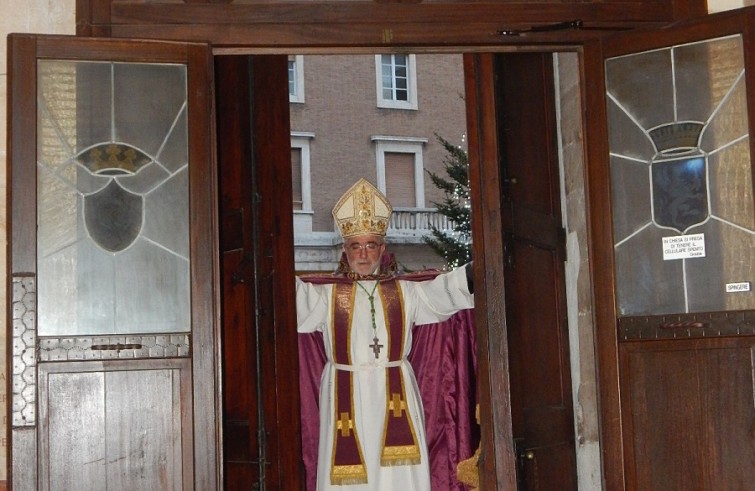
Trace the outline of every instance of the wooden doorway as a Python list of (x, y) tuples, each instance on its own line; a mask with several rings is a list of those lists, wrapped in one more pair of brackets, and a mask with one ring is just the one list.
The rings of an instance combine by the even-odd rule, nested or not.
[[(244, 30), (244, 27), (237, 26), (233, 29), (226, 29), (208, 25), (213, 24), (213, 20), (201, 14), (208, 11), (205, 5), (175, 6), (179, 9), (186, 7), (193, 10), (193, 14), (172, 10), (172, 6), (150, 4), (145, 6), (139, 5), (128, 5), (124, 2), (115, 2), (121, 5), (110, 6), (110, 2), (92, 2), (80, 2), (81, 11), (81, 17), (86, 19), (79, 23), (81, 33), (85, 35), (96, 33), (111, 36), (121, 37), (136, 35), (158, 38), (186, 39), (198, 36), (205, 40), (216, 36), (222, 38), (217, 45), (229, 44), (229, 37), (237, 36), (233, 41), (237, 46), (240, 38), (246, 37), (246, 42), (253, 43), (261, 43), (267, 46), (279, 46), (286, 43), (295, 44), (304, 40), (309, 40), (313, 43), (332, 43), (332, 40), (322, 41), (322, 29), (312, 29), (308, 27), (292, 29), (295, 33), (290, 32), (288, 27), (273, 27), (268, 31), (275, 34), (267, 39), (278, 40), (268, 44), (264, 41), (260, 41), (255, 30), (257, 26), (250, 27), (244, 34), (239, 35), (239, 29)], [(427, 20), (421, 7), (414, 10), (414, 17), (409, 16), (417, 23), (405, 22), (397, 31), (383, 32), (383, 43), (390, 43), (385, 41), (387, 35), (389, 39), (397, 32), (404, 43), (412, 44), (412, 35), (407, 33), (417, 32), (421, 31), (425, 34), (417, 36), (417, 44), (436, 42), (449, 43), (455, 40), (461, 44), (469, 45), (473, 43), (490, 43), (489, 34), (480, 34), (479, 24), (470, 21), (470, 28), (476, 32), (458, 35), (454, 34), (464, 22), (460, 21), (451, 14), (452, 21), (445, 21), (444, 26), (455, 26), (457, 29), (436, 29), (434, 24), (424, 29), (416, 27), (423, 25)], [(374, 44), (380, 36), (376, 35), (372, 38), (374, 28), (360, 23), (361, 29), (343, 29), (346, 45), (353, 46), (361, 40), (368, 44)], [(636, 18), (659, 22), (666, 22), (672, 19), (672, 14), (658, 6), (654, 9), (647, 10), (643, 4), (634, 4)], [(485, 22), (494, 30), (497, 23), (505, 23), (506, 16), (500, 16), (501, 8), (491, 9), (499, 14), (491, 19), (484, 15), (486, 6), (478, 8), (474, 5), (469, 9), (460, 9), (479, 18), (485, 17)], [(497, 455), (490, 449), (489, 459), (501, 458), (503, 460), (488, 465), (505, 467), (504, 473), (512, 474), (513, 470), (506, 468), (513, 459), (503, 448), (501, 453)], [(488, 316), (493, 323), (503, 318), (501, 309), (496, 309), (495, 302), (491, 297), (491, 301), (487, 304), (497, 316)], [(507, 423), (504, 418), (495, 422), (501, 431), (499, 435), (502, 439), (510, 438), (511, 434), (507, 434)], [(232, 19), (236, 21), (239, 17), (222, 12), (214, 16), (214, 22), (221, 25), (225, 20), (220, 19)], [(494, 272), (488, 287), (503, 287), (502, 276)], [(482, 144), (479, 149), (482, 153), (487, 155), (491, 149)], [(557, 17), (558, 12), (551, 11), (544, 17), (551, 19)], [(171, 18), (173, 13), (181, 21), (167, 23), (166, 19)], [(230, 6), (223, 4), (215, 4), (211, 7), (218, 6), (218, 11)], [(202, 22), (204, 29), (197, 29), (191, 24)], [(486, 225), (485, 230), (490, 230), (496, 226), (491, 222)], [(487, 416), (485, 424), (492, 425), (493, 419)], [(566, 36), (567, 40), (575, 41), (580, 36), (572, 37)], [(492, 443), (488, 439), (486, 448), (493, 449)], [(284, 32), (284, 36), (277, 38), (275, 33)], [(352, 16), (346, 22), (353, 22), (354, 15), (352, 11)], [(376, 11), (373, 7), (365, 16)], [(482, 200), (492, 199), (492, 197), (481, 197)], [(275, 20), (286, 16), (273, 16)], [(243, 7), (234, 4), (232, 8)], [(681, 17), (685, 13), (676, 13)], [(551, 43), (557, 38), (550, 38)], [(496, 254), (491, 248), (489, 252)], [(505, 383), (503, 389), (508, 388)], [(502, 389), (499, 385), (495, 389)], [(469, 18), (474, 21), (474, 16)], [(190, 19), (187, 24), (186, 18)], [(88, 9), (85, 13), (84, 7)], [(414, 5), (408, 8), (413, 9)]]
[[(501, 162), (500, 167), (505, 174), (494, 205), (503, 211), (503, 221), (497, 224), (510, 252), (501, 256), (503, 262), (490, 268), (511, 267), (506, 273), (507, 289), (518, 294), (506, 295), (507, 318), (514, 319), (514, 336), (500, 346), (509, 353), (514, 395), (514, 437), (526, 445), (516, 456), (520, 471), (509, 476), (520, 481), (521, 489), (547, 489), (554, 486), (575, 488), (576, 482), (568, 348), (565, 319), (563, 265), (564, 247), (560, 221), (559, 180), (555, 135), (554, 90), (550, 54), (496, 55), (499, 62), (488, 80), (495, 92)], [(282, 458), (295, 465), (296, 446), (282, 444), (280, 426), (296, 424), (291, 411), (283, 420), (284, 408), (267, 391), (259, 392), (257, 385), (270, 373), (277, 357), (266, 343), (285, 342), (282, 337), (268, 338), (274, 327), (255, 315), (254, 260), (269, 261), (252, 238), (255, 218), (262, 220), (261, 210), (253, 213), (255, 196), (268, 196), (272, 188), (254, 182), (252, 161), (262, 163), (255, 170), (264, 172), (271, 155), (281, 155), (270, 146), (266, 155), (254, 146), (255, 141), (286, 137), (284, 110), (278, 107), (274, 125), (262, 109), (255, 115), (253, 98), (280, 99), (280, 87), (267, 87), (254, 79), (253, 72), (268, 56), (219, 56), (216, 62), (219, 103), (218, 110), (224, 262), (225, 345), (226, 453), (225, 468), (226, 488), (238, 489), (251, 480), (278, 489), (283, 480), (295, 484), (295, 473), (280, 474), (275, 465)], [(528, 260), (528, 250), (543, 250), (550, 273), (532, 272), (541, 259)], [(527, 368), (532, 359), (553, 364), (533, 380)], [(542, 293), (543, 302), (536, 307), (527, 304), (528, 292), (534, 288)], [(252, 130), (249, 122), (259, 119), (267, 121), (266, 136)], [(483, 412), (494, 413), (503, 394), (496, 394), (490, 403), (483, 402)], [(516, 124), (528, 110), (539, 116), (529, 125)], [(286, 221), (285, 200), (277, 200), (279, 221)], [(274, 164), (281, 183), (291, 167)], [(550, 312), (550, 319), (534, 318), (526, 312)], [(537, 405), (534, 401), (553, 400), (553, 390), (557, 390), (556, 404)], [(526, 86), (530, 88), (527, 99), (513, 96)], [(490, 333), (497, 344), (506, 337), (501, 332)], [(267, 350), (267, 361), (258, 364), (255, 358)], [(517, 141), (529, 141), (533, 147), (516, 146)], [(276, 345), (275, 352), (284, 353), (289, 347)], [(534, 147), (544, 150), (527, 153), (520, 150)], [(539, 225), (532, 219), (540, 213), (544, 217)], [(493, 293), (497, 303), (505, 300), (500, 294)], [(266, 441), (259, 441), (258, 432), (265, 432)], [(508, 414), (499, 412), (495, 418), (506, 418)], [(537, 339), (527, 332), (539, 332)], [(495, 445), (507, 446), (503, 439)], [(234, 292), (247, 290), (241, 297)], [(264, 65), (270, 71), (277, 65)], [(560, 440), (547, 440), (556, 435)]]

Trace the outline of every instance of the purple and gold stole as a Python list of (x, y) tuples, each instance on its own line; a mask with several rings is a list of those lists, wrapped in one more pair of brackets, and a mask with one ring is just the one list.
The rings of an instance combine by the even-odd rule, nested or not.
[[(381, 465), (385, 466), (400, 465), (411, 465), (420, 463), (420, 453), (412, 420), (409, 416), (402, 370), (400, 366), (391, 366), (386, 369), (386, 403), (385, 419), (381, 457)], [(388, 344), (389, 362), (398, 361), (402, 359), (404, 348), (404, 313), (403, 296), (398, 281), (394, 280), (379, 283), (379, 290), (389, 335)]]
[[(367, 483), (366, 467), (354, 421), (353, 390), (353, 371), (335, 370), (335, 410), (334, 441), (331, 470), (331, 484), (338, 485)], [(386, 404), (381, 457), (382, 466), (419, 464), (420, 452), (413, 424), (408, 412), (402, 368), (398, 365), (386, 367)], [(351, 366), (351, 338), (356, 284), (335, 283), (333, 291), (333, 349), (334, 363)], [(401, 361), (404, 347), (404, 309), (402, 292), (397, 280), (391, 279), (379, 282), (378, 289), (383, 307), (388, 335), (388, 363)]]

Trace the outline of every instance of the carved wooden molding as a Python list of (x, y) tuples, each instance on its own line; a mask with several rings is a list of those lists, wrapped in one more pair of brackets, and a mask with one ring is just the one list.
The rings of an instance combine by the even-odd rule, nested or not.
[(13, 276), (12, 281), (12, 320), (13, 324), (12, 343), (12, 426), (17, 427), (36, 426), (36, 358), (35, 354), (36, 338), (36, 278), (31, 276)]
[(92, 360), (134, 359), (189, 357), (190, 336), (187, 332), (172, 335), (164, 334), (156, 335), (152, 334), (95, 336), (57, 337), (39, 337), (39, 362)]
[(618, 321), (618, 333), (619, 341), (653, 340), (664, 339), (718, 337), (743, 336), (755, 336), (755, 311), (748, 310), (746, 311), (712, 312), (701, 313), (622, 317)]

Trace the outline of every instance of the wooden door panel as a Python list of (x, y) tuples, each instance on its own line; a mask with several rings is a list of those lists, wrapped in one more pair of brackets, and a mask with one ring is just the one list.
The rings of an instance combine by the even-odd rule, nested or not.
[(520, 489), (576, 489), (576, 463), (564, 275), (565, 243), (561, 224), (558, 162), (555, 139), (556, 133), (552, 55), (539, 53), (497, 55), (497, 108), (501, 173), (504, 177), (502, 190), (505, 267), (506, 325), (508, 330), (511, 389), (512, 425), (518, 453)]
[[(73, 489), (85, 483), (107, 483), (107, 469), (105, 465), (96, 465), (106, 459), (106, 447), (104, 413), (104, 378), (102, 373), (90, 373), (54, 374), (45, 385), (44, 380), (45, 374), (41, 373), (40, 390), (44, 390), (49, 396), (41, 398), (42, 421), (48, 421), (47, 435), (55, 435), (47, 441), (42, 435), (41, 448), (49, 448), (49, 454), (41, 457), (41, 467), (47, 470), (46, 476), (43, 470), (42, 480), (46, 489)], [(79, 411), (71, 411), (70, 397), (75, 394), (77, 400), (83, 402)]]
[(184, 452), (184, 420), (191, 415), (189, 408), (182, 406), (181, 368), (179, 364), (169, 368), (146, 370), (113, 371), (104, 373), (105, 435), (116, 435), (115, 439), (108, 438), (109, 443), (105, 461), (115, 463), (107, 466), (109, 489), (124, 491), (132, 489), (174, 490), (178, 491), (187, 487), (183, 478), (190, 475), (188, 469), (184, 469)]
[(648, 490), (675, 489), (747, 489), (755, 479), (755, 440), (752, 436), (755, 429), (755, 378), (755, 340), (730, 338), (724, 339), (631, 342), (621, 344), (622, 386), (627, 392), (623, 405), (624, 421), (628, 428), (626, 445), (628, 489)]
[(495, 130), (496, 122), (495, 58), (492, 53), (464, 55), (465, 87), (465, 98), (467, 105), (467, 123), (469, 134), (469, 171), (472, 196), (472, 227), (474, 231), (473, 253), (475, 260), (475, 284), (485, 286), (475, 292), (475, 326), (478, 350), (478, 375), (481, 434), (479, 465), (480, 489), (514, 489), (516, 485), (516, 455), (513, 443), (510, 405), (509, 362), (508, 336), (505, 318), (504, 285), (504, 263), (501, 239), (503, 235), (500, 167), (498, 163), (498, 136)]
[(560, 225), (560, 213), (558, 163), (556, 142), (553, 82), (552, 64), (549, 60), (550, 54), (539, 53), (530, 55), (498, 55), (498, 97), (500, 108), (498, 125), (501, 136), (500, 146), (502, 153), (503, 193), (506, 199), (515, 204), (517, 213), (532, 215), (532, 220), (517, 220), (514, 225), (521, 226), (533, 221), (538, 222), (537, 217), (551, 217), (557, 220), (556, 231)]
[(251, 210), (252, 180), (248, 157), (251, 153), (250, 107), (249, 58), (245, 56), (220, 56), (215, 59), (216, 83), (217, 87), (219, 183), (221, 209), (220, 245), (222, 270), (223, 340), (223, 376), (226, 381), (223, 405), (223, 429), (225, 490), (232, 491), (258, 481), (260, 473), (260, 455), (257, 437), (259, 429), (258, 412), (260, 404), (255, 384), (258, 356), (254, 334), (256, 299), (253, 294), (252, 271), (253, 238), (250, 233), (253, 215)]
[(185, 363), (178, 362), (145, 370), (131, 370), (121, 363), (122, 370), (105, 370), (85, 364), (79, 367), (43, 365), (40, 370), (40, 385), (41, 447), (50, 449), (40, 456), (42, 489), (59, 490), (73, 489), (98, 490), (107, 483), (108, 489), (181, 490), (191, 486), (191, 482), (185, 483), (184, 479), (191, 476), (191, 468), (183, 468), (188, 463), (183, 448), (187, 438), (191, 441), (191, 434), (183, 430), (185, 418), (190, 418), (191, 408), (182, 406), (181, 401), (189, 387), (182, 387), (181, 369), (186, 369)]
[[(560, 299), (553, 290), (541, 288), (543, 284), (554, 284), (559, 280), (557, 258), (552, 252), (514, 239), (512, 270), (525, 271), (524, 275), (512, 271), (513, 278), (507, 295), (518, 308), (510, 310), (506, 318), (513, 324), (528, 327), (511, 331), (511, 345), (515, 347), (537, 347), (536, 351), (516, 350), (510, 355), (517, 358), (517, 367), (512, 366), (512, 378), (521, 382), (517, 399), (524, 409), (523, 417), (530, 422), (546, 419), (538, 416), (544, 410), (536, 405), (543, 401), (548, 407), (563, 406), (570, 401), (570, 387), (564, 387), (560, 364), (563, 357), (563, 344), (568, 341), (563, 339), (558, 331), (554, 332), (550, 327), (553, 323), (552, 312), (558, 312)], [(525, 408), (532, 408), (532, 414)], [(555, 360), (556, 366), (550, 366)]]
[[(752, 278), (755, 271), (752, 168), (755, 86), (750, 68), (753, 60), (751, 50), (755, 10), (749, 8), (682, 22), (668, 28), (613, 36), (585, 47), (585, 78), (592, 82), (585, 95), (588, 148), (587, 172), (590, 200), (591, 261), (594, 286), (602, 448), (605, 481), (610, 489), (746, 489), (753, 480), (755, 435), (752, 430), (752, 308), (755, 298), (751, 290), (737, 296), (727, 291), (727, 285)], [(706, 173), (704, 203), (710, 215), (687, 224), (662, 222), (665, 204), (662, 186), (655, 187), (656, 165), (678, 163), (686, 157), (698, 157)], [(661, 239), (700, 233), (711, 246), (705, 256), (664, 257)], [(659, 139), (658, 135), (675, 136), (691, 121), (706, 137), (689, 139), (684, 152), (673, 154), (681, 147), (675, 138)], [(680, 183), (668, 187), (668, 194), (690, 188)]]
[(206, 44), (81, 38), (62, 36), (11, 35), (9, 39), (10, 212), (12, 216), (9, 271), (11, 275), (9, 341), (12, 369), (11, 486), (20, 489), (217, 489), (221, 477), (216, 465), (217, 390), (215, 348), (218, 325), (215, 293), (217, 289), (214, 155), (211, 147), (212, 83), (211, 51)]
[(569, 442), (549, 446), (531, 449), (525, 452), (521, 459), (520, 469), (522, 470), (523, 478), (520, 482), (519, 491), (544, 491), (552, 489), (553, 483), (559, 483), (559, 489), (563, 485), (567, 486), (574, 481), (574, 476), (570, 468), (574, 466), (574, 452), (573, 445)]
[(218, 88), (218, 133), (220, 173), (223, 328), (224, 349), (223, 354), (224, 404), (223, 413), (225, 490), (246, 490), (255, 485), (270, 490), (302, 489), (304, 480), (301, 451), (298, 386), (298, 364), (294, 306), (286, 302), (294, 298), (293, 221), (291, 206), (290, 126), (288, 119), (287, 56), (222, 56), (215, 58)]

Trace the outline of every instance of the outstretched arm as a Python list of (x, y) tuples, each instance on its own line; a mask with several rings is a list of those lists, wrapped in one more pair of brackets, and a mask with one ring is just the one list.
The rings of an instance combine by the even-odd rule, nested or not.
[(413, 285), (407, 285), (408, 288), (412, 288), (416, 303), (413, 313), (414, 324), (425, 324), (444, 321), (460, 310), (474, 307), (474, 298), (469, 288), (467, 272), (468, 267), (464, 266), (450, 272), (442, 274), (431, 280), (417, 283)]
[(311, 332), (321, 330), (326, 323), (329, 310), (328, 305), (328, 290), (325, 286), (308, 283), (296, 277), (296, 295), (297, 327), (299, 332)]

